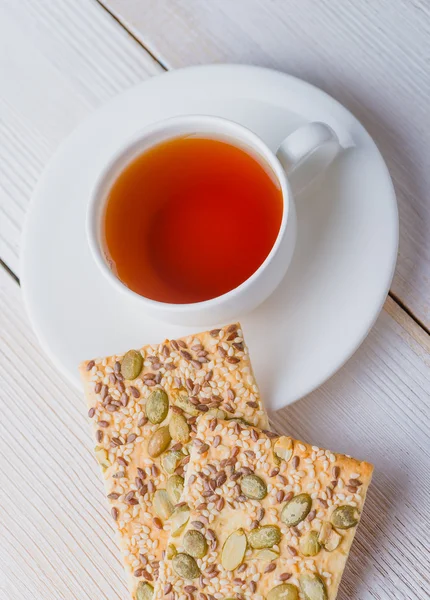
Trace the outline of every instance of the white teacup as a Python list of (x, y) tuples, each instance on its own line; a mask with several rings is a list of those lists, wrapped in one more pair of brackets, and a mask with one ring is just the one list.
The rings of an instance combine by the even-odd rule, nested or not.
[[(272, 294), (283, 278), (291, 261), (296, 241), (296, 213), (291, 189), (287, 177), (294, 172), (294, 190), (296, 194), (323, 172), (331, 163), (341, 148), (337, 136), (329, 126), (323, 123), (315, 122), (299, 127), (283, 141), (275, 155), (259, 137), (248, 129), (234, 122), (218, 117), (196, 115), (174, 117), (155, 124), (140, 132), (120, 147), (100, 175), (89, 201), (87, 216), (87, 237), (92, 254), (101, 271), (117, 289), (130, 296), (139, 299), (143, 310), (154, 317), (168, 322), (187, 325), (209, 325), (230, 321), (255, 308)], [(269, 166), (277, 178), (282, 192), (283, 202), (283, 214), (278, 236), (269, 254), (259, 268), (243, 283), (225, 294), (206, 301), (188, 304), (174, 304), (156, 301), (137, 294), (125, 285), (111, 269), (103, 238), (103, 225), (106, 202), (113, 183), (128, 164), (139, 155), (160, 142), (192, 134), (228, 142), (243, 149), (259, 161)]]

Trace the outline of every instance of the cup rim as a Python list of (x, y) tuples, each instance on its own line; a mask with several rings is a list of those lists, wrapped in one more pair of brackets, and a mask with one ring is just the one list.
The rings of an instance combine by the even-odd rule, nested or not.
[[(230, 119), (209, 115), (180, 115), (158, 121), (142, 129), (127, 139), (114, 153), (98, 175), (87, 206), (86, 225), (87, 242), (94, 260), (103, 274), (119, 291), (137, 299), (149, 309), (186, 314), (202, 309), (209, 309), (232, 300), (251, 286), (264, 271), (277, 253), (285, 233), (290, 209), (291, 189), (283, 167), (276, 155), (258, 135), (248, 128)], [(241, 140), (248, 139), (250, 148), (263, 158), (272, 169), (281, 187), (283, 207), (282, 219), (276, 239), (269, 253), (259, 267), (241, 284), (219, 296), (199, 302), (175, 304), (151, 299), (136, 292), (123, 283), (109, 266), (102, 248), (101, 235), (102, 219), (108, 196), (105, 188), (110, 189), (115, 180), (131, 161), (145, 151), (163, 141), (183, 135), (187, 132), (161, 135), (175, 125), (189, 126), (192, 134), (211, 124), (231, 129), (231, 133), (220, 131), (219, 136), (231, 137), (233, 144), (235, 139), (234, 129), (242, 134)], [(134, 146), (138, 148), (121, 166), (114, 177), (111, 175)], [(149, 136), (159, 134), (159, 138), (146, 146), (145, 142)], [(217, 140), (217, 131), (212, 134)]]

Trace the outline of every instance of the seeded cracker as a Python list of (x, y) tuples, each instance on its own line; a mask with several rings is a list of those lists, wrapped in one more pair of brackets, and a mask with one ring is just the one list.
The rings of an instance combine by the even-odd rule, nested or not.
[(189, 460), (190, 441), (195, 435), (197, 417), (206, 413), (228, 418), (238, 418), (262, 428), (269, 426), (261, 402), (239, 323), (220, 329), (131, 351), (125, 354), (81, 363), (80, 369), (96, 439), (95, 454), (102, 468), (112, 516), (118, 529), (120, 546), (133, 600), (148, 600), (158, 575), (159, 563), (167, 541), (171, 518), (181, 519), (180, 509), (173, 510), (182, 492), (184, 471)]
[(223, 421), (205, 415), (199, 422), (187, 471), (184, 492), (181, 499), (184, 513), (183, 526), (172, 533), (168, 543), (166, 558), (161, 564), (159, 578), (155, 586), (154, 600), (245, 600), (334, 600), (363, 506), (373, 467), (369, 464), (285, 437), (281, 437), (233, 422)]

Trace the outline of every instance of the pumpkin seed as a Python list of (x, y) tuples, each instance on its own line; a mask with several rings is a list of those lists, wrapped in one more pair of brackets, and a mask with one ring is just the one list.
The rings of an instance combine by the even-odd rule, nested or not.
[(321, 547), (320, 543), (318, 540), (318, 532), (314, 531), (310, 531), (304, 537), (300, 538), (299, 546), (301, 553), (305, 556), (315, 556), (320, 551)]
[(192, 416), (197, 416), (201, 415), (200, 411), (193, 405), (184, 391), (185, 390), (181, 390), (177, 391), (176, 390), (171, 393), (174, 397), (174, 401), (175, 405), (182, 409), (183, 411)]
[(187, 443), (190, 437), (190, 428), (188, 424), (187, 420), (184, 415), (173, 413), (169, 425), (169, 429), (172, 439), (176, 441), (176, 442)]
[(195, 558), (201, 558), (206, 555), (208, 547), (207, 542), (204, 536), (201, 532), (192, 529), (187, 531), (184, 536), (182, 544), (186, 553), (190, 555)]
[(166, 490), (160, 489), (155, 491), (153, 499), (153, 507), (156, 514), (164, 521), (168, 519), (171, 515), (173, 511), (173, 505)]
[(148, 441), (148, 454), (153, 458), (160, 456), (168, 447), (171, 441), (171, 437), (170, 435), (168, 426), (164, 426), (157, 429), (151, 436)]
[(266, 561), (270, 562), (279, 558), (279, 553), (274, 551), (275, 550), (267, 549), (263, 549), (256, 553), (255, 557), (259, 560)]
[(240, 484), (241, 490), (244, 495), (251, 499), (262, 500), (267, 494), (267, 487), (264, 481), (258, 476), (254, 474), (249, 474), (251, 475), (246, 475), (241, 479)]
[(325, 550), (330, 552), (335, 550), (339, 545), (341, 541), (342, 537), (339, 533), (335, 531), (330, 523), (326, 521), (322, 523), (319, 535), (318, 540)]
[(274, 444), (274, 452), (277, 457), (287, 462), (291, 459), (293, 452), (293, 440), (289, 437), (284, 436), (277, 439)]
[(186, 504), (175, 509), (172, 514), (170, 520), (171, 530), (170, 530), (172, 537), (176, 537), (180, 535), (183, 531), (190, 518), (190, 509)]
[(282, 522), (289, 526), (295, 526), (299, 523), (304, 520), (310, 511), (312, 503), (312, 500), (309, 494), (303, 493), (294, 497), (284, 505), (280, 517)]
[(140, 581), (136, 590), (136, 600), (151, 600), (153, 596), (154, 589), (153, 586), (146, 582)]
[(111, 466), (111, 464), (108, 458), (108, 452), (103, 448), (97, 445), (94, 449), (96, 458), (102, 469), (104, 471)]
[(166, 551), (166, 556), (168, 560), (171, 560), (177, 554), (177, 550), (175, 546), (172, 544), (168, 544)]
[(169, 400), (166, 392), (162, 389), (157, 389), (152, 391), (148, 398), (145, 409), (146, 411), (146, 415), (149, 421), (154, 424), (159, 424), (167, 417), (169, 409)]
[(298, 588), (291, 584), (285, 583), (277, 586), (271, 589), (266, 596), (266, 600), (298, 600)]
[(184, 478), (179, 475), (175, 474), (168, 478), (166, 486), (167, 493), (170, 500), (173, 504), (177, 504), (179, 502), (184, 486)]
[(230, 534), (224, 543), (221, 558), (221, 563), (224, 568), (229, 571), (232, 571), (238, 567), (243, 561), (247, 546), (247, 539), (244, 531), (242, 528)]
[(331, 516), (331, 522), (333, 526), (339, 529), (347, 529), (356, 526), (358, 522), (358, 513), (357, 508), (349, 505), (344, 505), (336, 508), (333, 512)]
[(175, 450), (171, 450), (164, 453), (161, 458), (161, 462), (164, 469), (168, 474), (173, 474), (176, 469), (179, 465), (180, 461), (184, 458), (183, 454), (179, 451)]
[(200, 571), (195, 559), (191, 556), (185, 553), (178, 553), (173, 557), (172, 562), (172, 566), (177, 575), (182, 578), (187, 580), (191, 580), (196, 578), (200, 576)]
[(306, 600), (327, 600), (327, 594), (325, 584), (319, 576), (315, 574), (302, 574), (299, 578), (300, 587), (305, 599)]
[(124, 378), (128, 380), (132, 380), (136, 379), (141, 372), (143, 367), (143, 358), (140, 352), (135, 350), (129, 350), (124, 356), (121, 365), (121, 373)]
[(248, 535), (248, 541), (251, 547), (255, 549), (270, 548), (279, 543), (281, 539), (281, 533), (278, 527), (273, 525), (263, 525), (265, 526), (258, 527), (250, 531)]

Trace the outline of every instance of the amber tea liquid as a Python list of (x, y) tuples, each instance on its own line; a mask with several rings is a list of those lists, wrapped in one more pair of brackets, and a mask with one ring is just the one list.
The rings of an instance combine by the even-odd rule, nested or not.
[(258, 161), (244, 150), (226, 142), (213, 139), (194, 137), (181, 137), (161, 143), (142, 154), (127, 166), (115, 182), (108, 197), (104, 224), (105, 246), (113, 268), (120, 280), (131, 289), (141, 295), (154, 300), (171, 303), (192, 303), (212, 299), (237, 287), (256, 271), (270, 253), (279, 232), (283, 213), (282, 194), (278, 181), (268, 166)]

